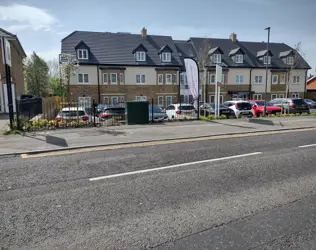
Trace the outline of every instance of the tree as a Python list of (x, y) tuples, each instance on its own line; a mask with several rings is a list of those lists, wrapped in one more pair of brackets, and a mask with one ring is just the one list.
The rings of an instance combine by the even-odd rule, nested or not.
[(49, 60), (48, 59), (47, 64), (49, 68), (49, 75), (53, 77), (58, 76), (60, 75), (59, 68), (59, 62), (57, 58), (53, 58), (55, 59)]
[(51, 90), (53, 94), (62, 97), (64, 97), (66, 94), (65, 88), (63, 84), (61, 84), (60, 76), (56, 75), (58, 76), (50, 76), (49, 79), (49, 83)]
[(48, 79), (48, 73), (49, 69), (46, 62), (41, 58), (34, 52), (26, 59), (24, 67), (24, 74), (26, 85), (26, 93), (31, 94), (39, 97), (47, 95), (47, 91), (49, 86)]

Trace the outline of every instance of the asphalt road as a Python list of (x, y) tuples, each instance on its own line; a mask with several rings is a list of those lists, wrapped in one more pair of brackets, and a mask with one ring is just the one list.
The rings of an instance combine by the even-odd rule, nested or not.
[(19, 157), (11, 158), (0, 158), (0, 249), (153, 249), (313, 249), (316, 245), (316, 146), (316, 131), (309, 131), (219, 140), (213, 140), (155, 146), (92, 152), (86, 153), (24, 159)]

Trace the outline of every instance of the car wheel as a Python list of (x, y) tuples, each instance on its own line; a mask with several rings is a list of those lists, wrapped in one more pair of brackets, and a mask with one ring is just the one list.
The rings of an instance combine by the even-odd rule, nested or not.
[(258, 117), (262, 117), (263, 116), (262, 112), (258, 112), (256, 116)]

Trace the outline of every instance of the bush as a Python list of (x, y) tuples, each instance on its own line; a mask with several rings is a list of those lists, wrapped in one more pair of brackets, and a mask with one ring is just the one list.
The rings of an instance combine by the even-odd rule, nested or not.
[(227, 119), (227, 116), (226, 115), (222, 115), (218, 118), (221, 119)]
[(296, 113), (295, 116), (301, 116), (301, 114), (300, 113)]
[(18, 135), (22, 133), (20, 130), (14, 129), (12, 130), (8, 129), (6, 130), (2, 130), (1, 133), (3, 135)]
[(309, 115), (316, 116), (316, 111), (314, 111), (310, 113), (311, 114)]
[(301, 114), (303, 115), (301, 116), (308, 116), (310, 115), (306, 112)]

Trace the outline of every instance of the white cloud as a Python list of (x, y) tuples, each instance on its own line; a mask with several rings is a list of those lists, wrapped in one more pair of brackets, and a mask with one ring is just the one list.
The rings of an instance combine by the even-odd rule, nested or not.
[(32, 29), (36, 31), (42, 30), (46, 31), (50, 31), (54, 25), (58, 25), (58, 20), (47, 12), (46, 10), (31, 6), (19, 4), (11, 4), (13, 5), (1, 6), (0, 4), (0, 20), (10, 22), (14, 22), (14, 24), (8, 27), (8, 31), (14, 32), (19, 31), (26, 29)]

